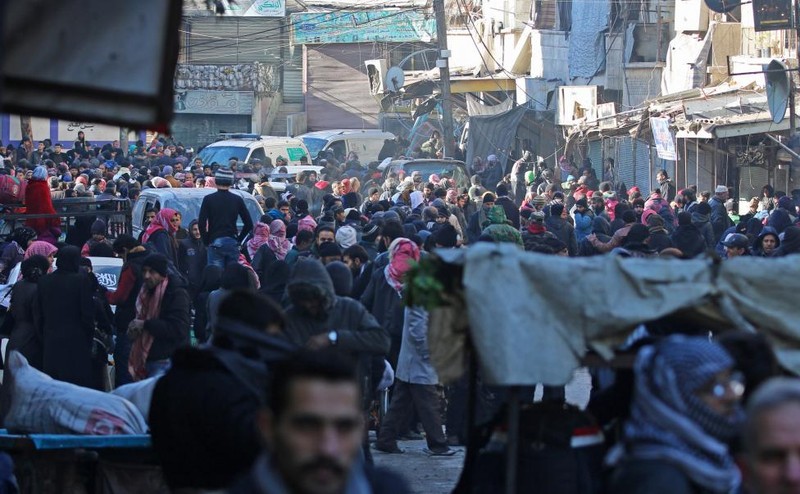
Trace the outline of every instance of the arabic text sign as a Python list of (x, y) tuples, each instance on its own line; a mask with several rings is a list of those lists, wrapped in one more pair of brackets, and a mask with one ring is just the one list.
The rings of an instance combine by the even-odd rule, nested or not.
[(253, 111), (254, 99), (253, 92), (245, 91), (222, 91), (200, 90), (176, 90), (174, 97), (174, 113), (222, 114), (250, 115)]
[(239, 0), (235, 3), (229, 2), (230, 5), (226, 11), (226, 15), (235, 16), (260, 17), (284, 17), (286, 14), (286, 0)]
[(659, 158), (671, 161), (677, 161), (677, 154), (674, 137), (669, 128), (669, 118), (656, 118), (654, 117), (650, 119), (650, 124), (657, 152)]
[(297, 44), (344, 43), (382, 41), (391, 42), (431, 41), (435, 38), (436, 26), (434, 19), (426, 17), (423, 13), (414, 11), (382, 10), (350, 12), (341, 11), (324, 13), (300, 13), (291, 15), (292, 33), (292, 43)]

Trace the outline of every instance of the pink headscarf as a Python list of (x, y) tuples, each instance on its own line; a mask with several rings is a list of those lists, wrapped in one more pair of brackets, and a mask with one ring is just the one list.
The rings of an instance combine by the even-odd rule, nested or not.
[(275, 255), (278, 260), (284, 260), (288, 252), (292, 246), (290, 242), (286, 238), (286, 227), (283, 221), (279, 220), (275, 220), (269, 225), (270, 235), (267, 243)]
[(308, 215), (298, 221), (298, 232), (305, 230), (314, 233), (317, 227), (317, 224), (313, 217)]
[(216, 188), (216, 184), (215, 177), (214, 177), (208, 176), (210, 177), (205, 177), (205, 183), (204, 188)]
[(387, 282), (399, 293), (402, 291), (405, 274), (409, 271), (412, 266), (412, 261), (419, 261), (420, 257), (420, 252), (418, 246), (412, 241), (402, 237), (394, 240), (389, 247), (388, 252), (390, 260), (384, 271)]
[(24, 256), (25, 260), (35, 255), (39, 255), (47, 257), (56, 253), (58, 249), (54, 246), (47, 242), (38, 240), (33, 242), (26, 250)]
[(251, 259), (253, 259), (258, 249), (268, 241), (270, 234), (270, 225), (259, 221), (255, 225), (252, 238), (248, 241), (247, 245), (248, 253)]
[(452, 188), (447, 190), (446, 197), (446, 201), (451, 204), (455, 204), (457, 203), (458, 195), (458, 191)]
[(156, 215), (146, 230), (142, 238), (142, 243), (147, 243), (150, 237), (158, 230), (166, 230), (168, 233), (173, 234), (178, 230), (172, 227), (171, 220), (177, 212), (173, 209), (167, 208), (162, 208)]
[(152, 177), (151, 182), (155, 188), (171, 188), (172, 186), (170, 182), (164, 178), (160, 177)]

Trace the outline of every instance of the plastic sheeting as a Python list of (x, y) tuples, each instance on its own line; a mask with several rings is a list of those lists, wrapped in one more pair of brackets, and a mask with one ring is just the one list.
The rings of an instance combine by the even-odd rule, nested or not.
[[(511, 245), (482, 243), (468, 249), (437, 252), (445, 261), (464, 265), (463, 280), (471, 340), (487, 382), (500, 385), (566, 384), (590, 347), (607, 358), (612, 356), (614, 347), (622, 343), (637, 325), (685, 310), (707, 311), (710, 307), (734, 328), (756, 330), (765, 334), (772, 344), (782, 365), (795, 372), (800, 371), (800, 307), (795, 300), (800, 287), (800, 256), (773, 259), (739, 257), (715, 267), (707, 260), (647, 259), (622, 258), (610, 255), (590, 258), (568, 258), (523, 252)], [(437, 344), (456, 346), (464, 343), (456, 331), (449, 342), (439, 338)], [(453, 375), (453, 369), (437, 368), (441, 375)]]
[(469, 121), (469, 139), (467, 149), (466, 162), (470, 167), (474, 157), (480, 157), (485, 160), (487, 156), (494, 154), (498, 157), (499, 163), (505, 166), (508, 160), (520, 121), (527, 110), (527, 106), (519, 106), (503, 113), (489, 116), (470, 116)]
[(610, 0), (594, 0), (592, 1), (574, 1), (572, 5), (571, 20), (572, 28), (569, 41), (568, 61), (570, 78), (582, 77), (587, 78), (592, 77), (605, 68), (606, 52), (604, 32), (608, 27), (611, 5)]
[(488, 105), (482, 104), (480, 100), (471, 93), (467, 93), (466, 98), (467, 108), (469, 116), (486, 116), (499, 114), (510, 110), (513, 106), (514, 102), (512, 98), (508, 98), (501, 103), (494, 105)]
[(716, 23), (712, 23), (704, 38), (700, 38), (695, 34), (691, 35), (678, 33), (669, 44), (665, 68), (662, 75), (661, 88), (662, 96), (694, 88), (703, 87), (705, 83), (707, 62)]

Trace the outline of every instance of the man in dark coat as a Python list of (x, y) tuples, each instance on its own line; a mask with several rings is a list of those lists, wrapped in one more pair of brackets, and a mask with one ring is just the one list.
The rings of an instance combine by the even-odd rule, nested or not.
[(558, 203), (550, 205), (550, 216), (546, 218), (545, 223), (547, 230), (557, 237), (560, 241), (567, 245), (569, 256), (573, 257), (577, 255), (577, 240), (575, 235), (574, 228), (564, 217), (565, 205)]
[(42, 312), (43, 371), (55, 379), (86, 387), (91, 387), (97, 384), (91, 352), (94, 328), (94, 315), (95, 311), (91, 281), (86, 273), (80, 271), (80, 250), (73, 246), (66, 246), (59, 250), (56, 263), (58, 270), (39, 279), (39, 301)]
[(499, 184), (496, 189), (496, 199), (495, 204), (503, 207), (506, 217), (516, 229), (520, 229), (520, 215), (518, 206), (515, 203), (509, 196), (508, 187), (504, 184)]
[(149, 254), (142, 263), (142, 288), (139, 296), (140, 300), (145, 290), (156, 295), (162, 288), (162, 282), (167, 281), (159, 304), (158, 315), (144, 320), (137, 307), (137, 317), (128, 325), (128, 336), (133, 342), (144, 330), (153, 336), (153, 341), (146, 359), (146, 377), (161, 375), (169, 368), (169, 360), (176, 349), (189, 343), (189, 333), (191, 318), (190, 298), (184, 282), (180, 277), (168, 275), (168, 259), (161, 254)]
[(697, 227), (692, 221), (692, 214), (687, 212), (678, 214), (678, 226), (671, 236), (673, 246), (681, 251), (686, 258), (692, 258), (701, 254), (706, 251), (706, 243), (703, 235)]
[(187, 347), (174, 352), (172, 368), (155, 384), (149, 418), (154, 448), (170, 489), (222, 489), (248, 470), (261, 451), (256, 422), (257, 411), (266, 404), (269, 372), (270, 366), (292, 354), (296, 348), (283, 338), (282, 333), (285, 323), (284, 315), (276, 304), (262, 295), (238, 289), (222, 301), (212, 343), (207, 348)]
[(189, 285), (189, 290), (193, 300), (196, 295), (202, 276), (203, 271), (207, 263), (207, 256), (206, 247), (202, 241), (197, 220), (192, 220), (189, 225), (189, 237), (179, 241), (178, 248), (178, 259), (180, 270), (187, 278)]
[(315, 349), (334, 347), (355, 356), (362, 353), (382, 355), (388, 353), (390, 342), (388, 334), (362, 304), (349, 298), (336, 296), (330, 276), (321, 263), (311, 259), (300, 259), (296, 265), (287, 286), (289, 297), (291, 304), (286, 310), (288, 339), (299, 346), (307, 346)]

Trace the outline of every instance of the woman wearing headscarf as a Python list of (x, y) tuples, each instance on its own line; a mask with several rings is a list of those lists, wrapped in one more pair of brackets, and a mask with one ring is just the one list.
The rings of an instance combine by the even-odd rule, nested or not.
[(379, 269), (374, 272), (370, 281), (361, 298), (362, 303), (389, 334), (391, 339), (391, 348), (387, 358), (392, 366), (396, 368), (402, 337), (404, 317), (404, 307), (402, 296), (404, 277), (414, 262), (418, 262), (420, 258), (420, 252), (418, 246), (407, 238), (401, 237), (396, 239), (389, 245), (388, 252), (389, 262), (383, 270)]
[(267, 244), (278, 260), (284, 260), (292, 245), (286, 238), (286, 224), (281, 220), (274, 220), (269, 225), (269, 229), (270, 233), (267, 242)]
[(15, 284), (11, 293), (11, 300), (8, 313), (13, 319), (13, 324), (8, 344), (6, 350), (6, 360), (11, 350), (19, 351), (28, 361), (31, 366), (37, 369), (42, 370), (42, 342), (39, 329), (41, 325), (41, 307), (38, 295), (38, 282), (41, 277), (47, 274), (50, 267), (50, 262), (46, 257), (35, 255), (23, 260), (21, 267), (22, 279)]
[(24, 259), (28, 259), (34, 256), (44, 256), (49, 262), (48, 272), (52, 272), (52, 266), (55, 254), (59, 250), (54, 246), (47, 242), (37, 240), (37, 241), (32, 242), (25, 252)]
[(48, 176), (46, 167), (40, 165), (34, 169), (33, 174), (26, 187), (25, 194), (26, 214), (50, 214), (54, 217), (48, 218), (26, 219), (26, 226), (31, 228), (36, 232), (39, 239), (50, 243), (55, 244), (61, 234), (61, 219), (57, 216), (52, 202), (52, 198), (49, 185), (47, 181)]
[(270, 223), (272, 222), (272, 218), (267, 215), (263, 215), (258, 222), (254, 225), (252, 236), (247, 243), (247, 251), (249, 259), (254, 259), (257, 251), (262, 245), (266, 244), (270, 236)]
[(72, 245), (59, 249), (56, 262), (57, 270), (40, 278), (38, 285), (39, 304), (42, 308), (42, 329), (43, 359), (42, 370), (55, 379), (86, 387), (91, 387), (97, 384), (93, 363), (91, 350), (95, 323), (94, 316), (95, 310), (91, 282), (87, 274), (80, 270), (80, 250)]
[(8, 242), (3, 249), (0, 255), (0, 284), (6, 284), (9, 276), (12, 270), (18, 263), (23, 261), (26, 249), (36, 240), (37, 236), (36, 232), (32, 228), (26, 227), (20, 227), (13, 230), (11, 234), (7, 238)]
[(174, 209), (168, 208), (162, 208), (153, 219), (148, 227), (145, 231), (142, 238), (142, 244), (146, 244), (154, 251), (163, 254), (173, 265), (177, 265), (177, 243), (174, 236), (180, 225), (180, 216)]
[(619, 462), (611, 479), (611, 492), (618, 494), (695, 494), (700, 493), (723, 494), (738, 492), (741, 476), (726, 445), (739, 431), (744, 420), (739, 401), (744, 391), (743, 378), (733, 371), (735, 362), (722, 347), (704, 337), (673, 335), (652, 346), (643, 347), (636, 360), (634, 393), (630, 418), (624, 427), (622, 442), (609, 453), (609, 460)]

